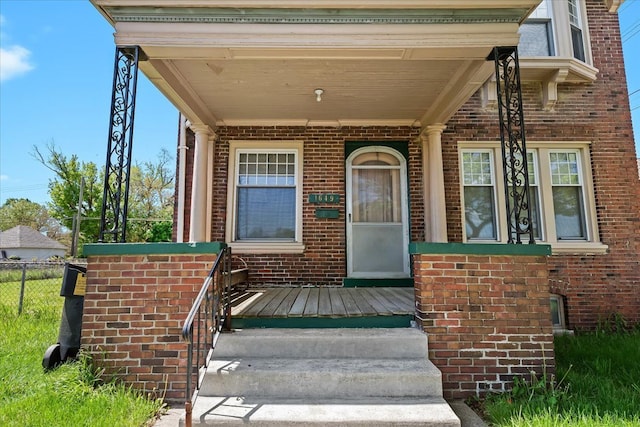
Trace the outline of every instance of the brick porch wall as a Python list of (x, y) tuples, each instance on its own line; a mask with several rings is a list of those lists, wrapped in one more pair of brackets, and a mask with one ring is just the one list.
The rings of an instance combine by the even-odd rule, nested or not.
[(514, 256), (498, 255), (416, 254), (414, 258), (414, 267), (417, 309), (421, 326), (428, 335), (430, 360), (442, 371), (445, 398), (463, 398), (489, 391), (502, 391), (509, 388), (515, 375), (528, 375), (533, 371), (539, 377), (546, 369), (547, 375), (555, 372), (552, 324), (550, 314), (547, 258), (543, 256)]
[(82, 346), (88, 350), (99, 365), (106, 368), (106, 375), (115, 375), (136, 389), (162, 396), (171, 401), (182, 401), (184, 397), (186, 378), (187, 344), (180, 340), (182, 325), (202, 284), (215, 260), (216, 254), (156, 254), (150, 255), (101, 255), (88, 257), (87, 276), (87, 290), (85, 298), (82, 331)]

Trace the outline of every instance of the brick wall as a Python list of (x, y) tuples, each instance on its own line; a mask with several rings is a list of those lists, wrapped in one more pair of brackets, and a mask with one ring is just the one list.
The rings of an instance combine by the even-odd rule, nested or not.
[[(586, 84), (561, 84), (558, 88), (558, 102), (553, 111), (543, 111), (541, 104), (541, 88), (539, 83), (525, 82), (523, 86), (525, 124), (527, 139), (539, 141), (591, 141), (591, 170), (593, 176), (600, 241), (610, 247), (606, 255), (554, 255), (549, 259), (550, 281), (553, 292), (564, 295), (567, 301), (568, 327), (582, 329), (594, 329), (599, 321), (615, 313), (620, 313), (633, 322), (640, 323), (640, 186), (637, 176), (636, 158), (617, 15), (608, 13), (601, 0), (586, 0), (594, 65), (599, 71), (596, 82)], [(443, 138), (443, 157), (445, 177), (449, 241), (462, 242), (462, 221), (457, 143), (461, 141), (499, 141), (497, 109), (483, 109), (478, 92), (458, 112), (448, 123)]]
[(89, 256), (87, 270), (87, 290), (84, 303), (82, 346), (87, 349), (101, 366), (106, 368), (107, 375), (115, 375), (137, 389), (163, 396), (172, 401), (183, 400), (186, 381), (187, 344), (180, 341), (182, 325), (201, 286), (215, 260), (216, 254), (181, 254), (177, 255), (111, 255)]
[(514, 376), (535, 373), (539, 376), (545, 372), (552, 375), (555, 368), (552, 329), (550, 314), (547, 265), (545, 256), (465, 255), (434, 255), (414, 254), (414, 270), (417, 308), (421, 325), (428, 335), (430, 360), (442, 371), (445, 398), (463, 398), (489, 391), (503, 391), (511, 385)]
[[(349, 141), (386, 142), (391, 141), (405, 143), (409, 146), (408, 168), (411, 197), (410, 214), (412, 218), (411, 240), (424, 240), (421, 155), (419, 143), (415, 142), (418, 135), (418, 129), (411, 127), (345, 127), (341, 128), (325, 127), (221, 127), (216, 130), (218, 137), (215, 157), (211, 241), (226, 241), (225, 233), (229, 151), (229, 141), (236, 140), (298, 140), (304, 142), (303, 239), (306, 248), (303, 254), (237, 254), (249, 267), (249, 282), (256, 285), (287, 286), (339, 284), (346, 275), (345, 188), (345, 143)], [(307, 202), (309, 193), (333, 193), (342, 195), (340, 204), (329, 206), (340, 210), (339, 219), (323, 219), (315, 217), (315, 209), (320, 206)], [(191, 132), (188, 141), (194, 140)], [(188, 217), (185, 222), (188, 229)]]

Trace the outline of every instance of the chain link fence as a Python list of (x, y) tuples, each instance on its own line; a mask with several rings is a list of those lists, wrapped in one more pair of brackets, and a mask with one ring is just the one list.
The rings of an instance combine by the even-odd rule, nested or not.
[[(4, 312), (20, 314), (24, 312), (36, 313), (42, 310), (48, 310), (63, 306), (64, 298), (60, 294), (66, 261), (43, 261), (37, 262), (15, 261), (1, 261), (0, 266), (0, 309)], [(84, 262), (73, 261), (73, 264), (84, 265)]]

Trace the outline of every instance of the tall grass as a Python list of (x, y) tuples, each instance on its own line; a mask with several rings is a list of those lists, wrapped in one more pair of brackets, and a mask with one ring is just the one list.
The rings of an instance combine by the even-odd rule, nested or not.
[(575, 336), (559, 336), (555, 340), (557, 375), (551, 378), (528, 378), (522, 381), (516, 381), (512, 392), (501, 395), (489, 396), (484, 402), (484, 411), (489, 421), (495, 426), (598, 426), (623, 427), (640, 426), (640, 331), (623, 332), (619, 329)]
[(13, 309), (0, 304), (0, 426), (25, 426), (36, 427), (81, 426), (114, 427), (143, 426), (162, 408), (162, 402), (157, 399), (152, 399), (115, 382), (104, 383), (99, 372), (95, 371), (89, 359), (81, 357), (79, 361), (63, 365), (53, 371), (45, 372), (42, 367), (42, 360), (45, 350), (57, 341), (63, 299), (57, 295), (46, 304), (32, 309), (18, 316)]

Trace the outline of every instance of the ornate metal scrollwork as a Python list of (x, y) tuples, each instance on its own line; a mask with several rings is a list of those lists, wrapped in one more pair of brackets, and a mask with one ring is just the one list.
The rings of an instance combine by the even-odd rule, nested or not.
[(109, 242), (126, 242), (126, 235), (129, 185), (136, 92), (138, 68), (141, 52), (139, 46), (117, 46), (116, 49), (107, 151), (99, 241), (104, 242), (106, 235)]
[(497, 85), (497, 92), (501, 142), (503, 161), (503, 168), (508, 224), (508, 243), (520, 243), (527, 238), (529, 244), (535, 244), (532, 219), (529, 179), (525, 132), (519, 64), (517, 47), (495, 47), (488, 59), (494, 61)]

